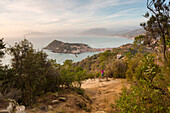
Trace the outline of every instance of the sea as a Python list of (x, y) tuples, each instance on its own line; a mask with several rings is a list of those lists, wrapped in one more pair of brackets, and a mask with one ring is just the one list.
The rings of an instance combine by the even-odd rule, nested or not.
[[(73, 54), (55, 53), (51, 52), (53, 51), (42, 49), (45, 47), (54, 40), (58, 40), (63, 42), (72, 43), (81, 43), (88, 44), (90, 47), (95, 48), (113, 48), (118, 47), (124, 44), (131, 43), (133, 43), (133, 39), (129, 39), (124, 37), (120, 37), (114, 36), (116, 37), (108, 36), (26, 36), (28, 37), (24, 37), (27, 39), (33, 44), (34, 49), (38, 50), (36, 51), (43, 50), (48, 55), (48, 59), (55, 59), (56, 61), (56, 63), (63, 64), (64, 61), (67, 60), (73, 60), (74, 62), (78, 62), (82, 60), (95, 54), (97, 54), (100, 52), (85, 52), (77, 55), (77, 57)], [(19, 42), (24, 39), (24, 38), (4, 38), (4, 42), (6, 43), (6, 47), (12, 46), (17, 42)], [(13, 57), (8, 54), (6, 54), (2, 60), (3, 65), (9, 65), (10, 67), (11, 62), (11, 58)]]

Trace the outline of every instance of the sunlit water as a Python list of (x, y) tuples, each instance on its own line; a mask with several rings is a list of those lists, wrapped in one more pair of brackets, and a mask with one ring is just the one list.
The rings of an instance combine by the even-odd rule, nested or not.
[[(134, 41), (131, 39), (116, 37), (107, 37), (101, 36), (103, 37), (95, 36), (73, 36), (67, 37), (58, 36), (52, 37), (52, 36), (50, 37), (27, 37), (28, 40), (33, 43), (34, 48), (37, 50), (41, 50), (45, 47), (51, 42), (54, 40), (57, 40), (70, 43), (84, 43), (89, 45), (90, 47), (95, 48), (111, 48), (118, 47), (124, 44), (131, 43)], [(57, 63), (63, 64), (64, 61), (68, 59), (72, 60), (75, 62), (82, 61), (80, 60), (87, 58), (85, 57), (91, 56), (100, 52), (87, 52), (79, 54), (78, 53), (78, 57), (75, 57), (75, 55), (71, 54), (58, 53), (54, 53), (48, 50), (42, 50), (48, 54), (48, 58), (51, 59), (55, 59)], [(7, 47), (10, 45), (14, 45), (15, 42), (18, 42), (24, 39), (22, 38), (8, 38), (4, 39), (4, 41), (6, 43)], [(3, 59), (3, 64), (10, 64), (11, 58), (12, 57), (8, 55), (4, 55), (6, 56)]]

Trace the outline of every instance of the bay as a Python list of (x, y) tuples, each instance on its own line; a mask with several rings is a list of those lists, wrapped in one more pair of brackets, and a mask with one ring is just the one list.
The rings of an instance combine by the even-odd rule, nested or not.
[[(58, 53), (54, 53), (49, 50), (44, 50), (43, 48), (47, 46), (48, 44), (54, 40), (57, 40), (70, 43), (81, 43), (88, 44), (90, 47), (95, 48), (113, 48), (118, 47), (124, 44), (131, 43), (133, 42), (133, 39), (124, 38), (120, 37), (102, 36), (40, 36), (27, 36), (26, 38), (31, 42), (36, 50), (42, 50), (48, 54), (48, 58), (51, 59), (55, 59), (57, 63), (62, 64), (66, 60), (72, 60), (75, 62), (82, 61), (80, 60), (87, 58), (85, 57), (91, 56), (100, 52), (87, 52), (79, 54), (78, 53), (78, 57), (75, 57), (75, 55), (71, 54)], [(24, 39), (25, 38), (5, 38), (4, 41), (5, 42), (7, 47), (9, 47), (9, 45), (14, 45), (15, 42), (18, 42)], [(9, 65), (11, 62), (11, 56), (6, 54), (4, 58), (2, 60), (3, 64)]]

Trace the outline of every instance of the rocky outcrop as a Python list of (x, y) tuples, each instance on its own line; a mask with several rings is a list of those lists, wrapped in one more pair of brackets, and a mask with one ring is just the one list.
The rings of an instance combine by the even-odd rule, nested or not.
[(43, 49), (46, 49), (51, 50), (56, 53), (73, 53), (74, 55), (74, 53), (78, 54), (84, 52), (84, 51), (88, 51), (88, 50), (92, 49), (92, 48), (85, 44), (79, 43), (66, 43), (59, 41), (55, 40), (51, 42), (48, 46)]
[(85, 52), (97, 52), (101, 51), (112, 50), (112, 48), (101, 48), (103, 49), (99, 48), (92, 48), (86, 44), (78, 43), (66, 43), (59, 41), (55, 40), (53, 41), (46, 47), (43, 49), (52, 50), (52, 52), (57, 53), (66, 53), (75, 54), (79, 54)]
[(25, 110), (25, 106), (22, 105), (21, 107), (15, 100), (11, 99), (8, 100), (9, 103), (7, 107), (6, 106), (6, 110), (5, 108), (0, 110), (0, 113), (15, 113), (13, 112), (18, 113), (26, 113)]

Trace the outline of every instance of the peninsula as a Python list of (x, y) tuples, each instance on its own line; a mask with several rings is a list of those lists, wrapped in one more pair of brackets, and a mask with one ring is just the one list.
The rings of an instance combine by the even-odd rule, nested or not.
[(80, 43), (66, 43), (56, 40), (53, 41), (46, 47), (43, 49), (52, 50), (52, 52), (57, 53), (64, 53), (75, 54), (79, 54), (85, 52), (97, 52), (101, 51), (112, 50), (112, 48), (91, 48), (89, 45)]

